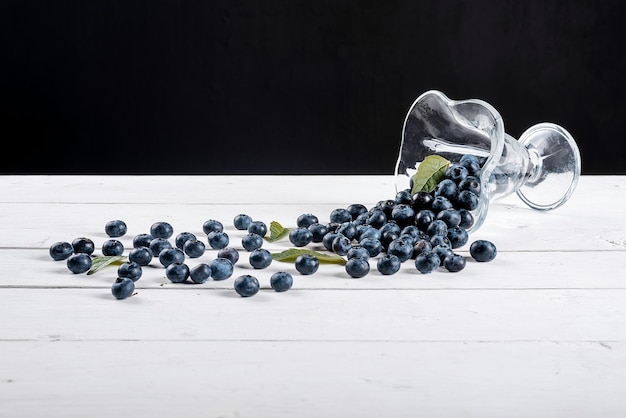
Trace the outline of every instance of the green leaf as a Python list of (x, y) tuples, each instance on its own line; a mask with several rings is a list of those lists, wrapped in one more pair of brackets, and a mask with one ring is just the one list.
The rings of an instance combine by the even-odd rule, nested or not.
[(292, 248), (278, 253), (272, 253), (272, 257), (274, 261), (289, 262), (294, 262), (299, 255), (306, 254), (310, 254), (314, 256), (318, 259), (320, 263), (346, 265), (346, 259), (336, 254), (327, 254), (318, 252), (313, 250), (300, 248)]
[(449, 160), (437, 155), (429, 155), (419, 164), (417, 171), (412, 178), (413, 182), (413, 186), (411, 192), (412, 195), (421, 191), (432, 192), (443, 178), (450, 164)]
[(98, 256), (93, 258), (91, 267), (87, 273), (88, 276), (95, 273), (101, 269), (109, 265), (116, 264), (121, 264), (126, 261), (127, 257), (119, 255), (121, 256)]
[(289, 228), (285, 228), (278, 222), (272, 221), (269, 228), (270, 236), (264, 238), (269, 242), (273, 242), (281, 239), (287, 236), (290, 230)]

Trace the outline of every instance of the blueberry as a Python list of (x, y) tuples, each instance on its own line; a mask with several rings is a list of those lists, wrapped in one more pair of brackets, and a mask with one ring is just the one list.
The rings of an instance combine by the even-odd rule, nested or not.
[(76, 253), (68, 257), (66, 261), (68, 269), (75, 274), (79, 274), (87, 272), (91, 268), (92, 264), (92, 259), (89, 254), (85, 253)]
[(237, 277), (234, 281), (234, 288), (237, 293), (242, 297), (251, 297), (255, 295), (259, 292), (260, 286), (258, 279), (256, 277), (249, 275), (244, 275)]
[(65, 242), (59, 241), (61, 242), (56, 242), (52, 244), (49, 248), (49, 254), (53, 260), (57, 261), (66, 260), (71, 256), (74, 252), (73, 246), (69, 242)]
[(342, 223), (352, 221), (352, 215), (347, 209), (343, 208), (339, 208), (332, 210), (329, 217), (329, 221), (333, 223), (337, 223), (342, 224)]
[(375, 257), (381, 253), (383, 249), (383, 246), (380, 240), (372, 237), (367, 237), (359, 240), (359, 245), (364, 248), (368, 251), (371, 257)]
[(118, 240), (114, 239), (106, 240), (102, 245), (102, 252), (104, 256), (117, 256), (122, 255), (124, 251), (124, 247), (122, 243)]
[(184, 251), (184, 244), (189, 240), (195, 240), (197, 239), (196, 235), (190, 232), (181, 232), (176, 236), (175, 241), (175, 246), (180, 249)]
[(368, 217), (365, 225), (370, 225), (375, 228), (381, 228), (387, 221), (388, 217), (382, 209), (373, 209), (368, 213)]
[(463, 191), (465, 190), (470, 191), (477, 195), (480, 195), (481, 190), (481, 186), (480, 181), (477, 177), (473, 176), (469, 176), (459, 183), (459, 191)]
[(345, 266), (345, 269), (349, 276), (353, 278), (361, 278), (367, 275), (370, 270), (370, 266), (368, 260), (364, 258), (355, 257), (348, 260)]
[(457, 184), (457, 185), (469, 175), (468, 169), (464, 166), (460, 164), (451, 164), (445, 172), (444, 177), (451, 180)]
[(328, 232), (323, 238), (322, 243), (326, 250), (332, 252), (333, 250), (332, 246), (333, 242), (337, 237), (342, 236), (341, 234), (334, 232)]
[(431, 209), (434, 198), (432, 194), (424, 191), (416, 192), (412, 197), (412, 206), (416, 212), (425, 209)]
[(243, 248), (247, 251), (252, 251), (262, 247), (263, 242), (263, 238), (259, 234), (253, 233), (249, 233), (242, 237), (242, 244)]
[(347, 237), (348, 239), (352, 240), (356, 237), (357, 233), (357, 227), (354, 222), (350, 221), (349, 222), (345, 222), (340, 225), (337, 229), (336, 232)]
[(313, 233), (307, 228), (309, 227), (302, 226), (294, 228), (289, 231), (289, 239), (292, 244), (297, 247), (303, 247), (311, 243), (313, 238)]
[(389, 243), (389, 245), (387, 249), (387, 253), (395, 255), (403, 262), (407, 260), (412, 256), (413, 252), (413, 242), (405, 239), (397, 238)]
[(458, 211), (461, 217), (461, 222), (460, 220), (459, 226), (463, 228), (468, 229), (474, 224), (474, 218), (472, 214), (469, 210), (460, 208)]
[(133, 295), (135, 288), (134, 282), (128, 278), (117, 278), (111, 287), (111, 292), (114, 297), (119, 300), (125, 299)]
[(161, 238), (168, 239), (172, 236), (174, 231), (172, 226), (169, 222), (159, 221), (161, 222), (156, 222), (151, 225), (150, 230), (150, 234), (155, 238)]
[(438, 197), (444, 197), (451, 201), (455, 198), (458, 192), (457, 190), (458, 188), (456, 182), (447, 178), (439, 182), (434, 192), (435, 200), (433, 200), (433, 205)]
[(212, 275), (212, 270), (209, 264), (205, 263), (200, 263), (190, 269), (189, 276), (194, 283), (199, 284), (205, 283)]
[(453, 254), (445, 257), (443, 263), (444, 268), (450, 272), (456, 272), (460, 271), (464, 269), (466, 264), (466, 261), (464, 257), (458, 254)]
[(291, 274), (283, 271), (280, 271), (273, 274), (270, 278), (270, 284), (271, 288), (278, 292), (284, 292), (292, 288), (293, 282), (293, 278)]
[(381, 235), (387, 232), (392, 232), (398, 236), (399, 236), (402, 230), (402, 228), (394, 221), (389, 221), (378, 230), (381, 232)]
[(229, 237), (227, 233), (222, 231), (211, 231), (207, 237), (209, 246), (213, 249), (221, 249), (226, 248), (229, 244)]
[(319, 223), (319, 221), (318, 217), (310, 213), (305, 213), (307, 214), (303, 214), (299, 215), (296, 221), (297, 226), (302, 228), (306, 228), (313, 224), (315, 224)]
[(450, 245), (443, 244), (439, 245), (433, 246), (432, 252), (436, 254), (437, 254), (440, 259), (440, 264), (443, 264), (443, 259), (444, 261), (445, 257), (450, 256), (454, 254), (453, 250), (448, 246)]
[(459, 225), (461, 221), (461, 215), (458, 210), (454, 209), (445, 209), (440, 212), (436, 215), (436, 219), (444, 221), (448, 228), (455, 227)]
[(151, 234), (143, 233), (134, 236), (133, 239), (133, 246), (134, 248), (145, 247), (149, 247), (151, 242), (154, 238)]
[(475, 176), (480, 173), (481, 167), (480, 162), (476, 156), (469, 154), (465, 154), (467, 155), (463, 155), (459, 161), (459, 164), (465, 167), (468, 171), (469, 175)]
[(120, 237), (124, 236), (127, 232), (127, 226), (125, 222), (121, 220), (113, 220), (105, 223), (105, 233), (110, 237)]
[(367, 213), (368, 209), (365, 205), (358, 203), (354, 203), (356, 204), (351, 204), (345, 209), (350, 213), (352, 220), (355, 220), (360, 216)]
[(337, 236), (333, 239), (332, 244), (332, 251), (337, 254), (341, 256), (345, 256), (348, 252), (352, 246), (352, 241), (347, 237), (341, 234), (337, 234)]
[(392, 275), (399, 271), (401, 266), (401, 262), (397, 255), (387, 253), (380, 257), (377, 262), (377, 269), (381, 274), (386, 275)]
[(366, 259), (370, 257), (370, 255), (369, 251), (365, 248), (359, 245), (355, 246), (352, 246), (349, 251), (348, 250), (347, 257), (348, 259), (356, 257), (366, 258)]
[(423, 209), (416, 213), (415, 221), (415, 225), (422, 231), (426, 231), (429, 226), (436, 218), (435, 212), (429, 209)]
[(183, 247), (183, 251), (188, 257), (193, 258), (198, 258), (202, 256), (205, 252), (206, 248), (205, 244), (201, 241), (195, 238), (188, 240), (184, 243)]
[(466, 229), (459, 226), (448, 228), (447, 237), (451, 248), (454, 249), (462, 247), (468, 242), (469, 235)]
[(370, 225), (360, 225), (357, 229), (357, 237), (359, 241), (365, 238), (374, 238), (378, 240), (380, 240), (382, 234), (379, 228), (376, 228)]
[(410, 189), (405, 189), (397, 192), (394, 199), (395, 200), (397, 204), (407, 204), (411, 205), (412, 203), (412, 198)]
[(297, 271), (303, 275), (309, 275), (314, 274), (318, 270), (319, 266), (319, 262), (318, 258), (311, 254), (306, 254), (306, 253), (298, 256), (296, 259), (294, 264)]
[(457, 206), (462, 209), (473, 210), (477, 208), (479, 200), (476, 194), (468, 190), (462, 190), (458, 195), (456, 199)]
[(398, 224), (402, 226), (406, 226), (413, 223), (415, 218), (416, 213), (412, 206), (408, 204), (400, 203), (395, 206), (391, 214), (391, 218)]
[(158, 257), (159, 261), (164, 267), (168, 267), (170, 264), (177, 263), (183, 263), (185, 260), (185, 255), (183, 251), (177, 248), (165, 248), (160, 252)]
[(153, 257), (159, 257), (160, 252), (165, 249), (172, 248), (173, 248), (171, 242), (164, 238), (153, 238), (149, 245), (149, 249), (151, 250)]
[(209, 265), (211, 269), (211, 277), (215, 280), (223, 280), (229, 278), (232, 274), (234, 270), (233, 264), (227, 259), (218, 257), (210, 262)]
[(227, 248), (220, 249), (216, 255), (220, 258), (225, 258), (229, 260), (233, 265), (233, 266), (238, 262), (239, 258), (239, 253), (235, 248), (229, 247), (225, 247)]
[(123, 263), (118, 267), (117, 273), (118, 277), (123, 278), (128, 278), (134, 281), (134, 282), (138, 280), (142, 275), (142, 268), (137, 262), (131, 261)]
[(249, 225), (247, 229), (248, 233), (254, 233), (262, 237), (266, 235), (268, 230), (267, 226), (264, 222), (260, 221), (252, 221)]
[(252, 221), (252, 219), (249, 215), (245, 214), (239, 214), (234, 217), (233, 222), (234, 227), (238, 230), (247, 230), (248, 227)]
[(166, 276), (171, 282), (176, 283), (182, 283), (186, 282), (189, 277), (190, 273), (190, 269), (185, 263), (179, 262), (175, 262), (168, 265), (165, 270)]
[(432, 205), (432, 210), (436, 213), (446, 209), (450, 209), (454, 207), (454, 206), (451, 200), (446, 197), (442, 195), (439, 195), (434, 198)]
[(422, 233), (417, 226), (413, 225), (409, 225), (405, 227), (400, 231), (400, 236), (407, 235), (412, 237), (416, 240), (420, 237)]
[(431, 273), (437, 269), (440, 265), (441, 261), (438, 255), (435, 252), (431, 251), (429, 252), (425, 252), (418, 255), (415, 260), (415, 265), (418, 271), (423, 274), (427, 274)]
[(261, 248), (254, 250), (250, 253), (249, 258), (249, 262), (252, 267), (256, 269), (263, 269), (268, 267), (272, 262), (272, 255), (268, 250)]
[(222, 232), (224, 228), (223, 229), (223, 224), (219, 221), (217, 220), (211, 219), (204, 222), (202, 227), (203, 231), (206, 235), (208, 235), (212, 232)]
[(328, 230), (327, 226), (323, 224), (317, 223), (318, 224), (313, 224), (308, 227), (312, 234), (312, 242), (317, 243), (321, 243)]
[(383, 211), (387, 218), (391, 218), (391, 216), (393, 209), (396, 205), (396, 201), (392, 199), (388, 199), (378, 202), (376, 206), (377, 208)]
[(491, 261), (495, 258), (497, 254), (497, 250), (495, 245), (491, 241), (485, 240), (478, 240), (473, 242), (470, 246), (470, 254), (473, 259), (479, 262), (487, 262)]
[(95, 246), (94, 242), (90, 239), (85, 237), (80, 237), (73, 240), (71, 244), (73, 248), (74, 253), (84, 253), (90, 255), (95, 251)]
[(443, 220), (438, 220), (436, 219), (430, 224), (426, 230), (427, 234), (431, 236), (431, 237), (435, 235), (446, 236), (448, 228), (446, 224)]
[(426, 252), (432, 251), (432, 246), (429, 240), (423, 239), (419, 239), (414, 243), (413, 248), (413, 252), (412, 257), (414, 258), (418, 256), (420, 254)]
[(137, 248), (133, 248), (129, 253), (128, 257), (129, 261), (135, 262), (141, 266), (146, 266), (150, 263), (153, 258), (152, 252), (149, 248), (145, 247), (139, 247)]

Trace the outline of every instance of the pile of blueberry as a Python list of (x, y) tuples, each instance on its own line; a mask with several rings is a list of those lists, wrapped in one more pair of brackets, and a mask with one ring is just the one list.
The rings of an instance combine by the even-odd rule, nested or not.
[[(370, 208), (356, 203), (344, 208), (337, 208), (330, 213), (328, 222), (321, 222), (315, 214), (303, 213), (296, 220), (296, 227), (288, 229), (288, 239), (294, 247), (301, 249), (317, 242), (326, 250), (341, 257), (349, 278), (361, 278), (369, 274), (371, 261), (376, 259), (376, 268), (381, 275), (392, 275), (398, 272), (405, 261), (412, 260), (415, 267), (422, 274), (432, 273), (440, 267), (452, 273), (465, 269), (466, 261), (464, 256), (453, 251), (466, 245), (469, 239), (468, 229), (474, 222), (472, 212), (477, 206), (481, 191), (479, 178), (480, 164), (474, 156), (466, 155), (456, 164), (450, 165), (434, 190), (411, 193), (411, 188), (398, 192), (393, 199), (383, 200)], [(168, 222), (154, 222), (149, 232), (136, 235), (126, 261), (118, 267), (116, 280), (111, 290), (114, 297), (124, 299), (134, 294), (134, 283), (142, 276), (142, 268), (156, 258), (165, 269), (165, 275), (173, 283), (205, 283), (208, 279), (224, 280), (233, 276), (235, 264), (239, 261), (239, 250), (233, 247), (221, 221), (210, 219), (203, 223), (202, 230), (206, 236), (202, 239), (189, 232), (181, 232), (172, 240), (174, 229)], [(249, 253), (248, 262), (255, 269), (265, 269), (273, 262), (272, 252), (262, 247), (269, 228), (264, 222), (256, 220), (245, 214), (238, 214), (233, 219), (234, 228), (246, 233), (241, 240), (241, 248)], [(94, 243), (90, 238), (81, 237), (69, 242), (56, 242), (50, 246), (49, 253), (54, 260), (65, 260), (70, 271), (77, 274), (89, 272), (93, 264)], [(102, 256), (122, 256), (125, 250), (123, 244), (116, 239), (127, 234), (127, 225), (121, 220), (112, 220), (105, 225), (105, 232), (110, 238), (102, 244)], [(475, 240), (469, 247), (470, 257), (479, 262), (488, 262), (496, 257), (497, 251), (494, 244), (486, 240)], [(234, 289), (240, 296), (247, 297), (257, 294), (260, 287), (258, 279), (249, 273), (234, 279)], [(295, 260), (294, 267), (302, 276), (316, 273), (320, 264), (318, 257), (305, 250)], [(293, 285), (293, 276), (284, 270), (273, 274), (270, 279), (271, 288), (278, 292), (288, 291)], [(205, 254), (207, 247), (217, 251), (217, 258), (189, 267), (188, 259), (197, 259)]]

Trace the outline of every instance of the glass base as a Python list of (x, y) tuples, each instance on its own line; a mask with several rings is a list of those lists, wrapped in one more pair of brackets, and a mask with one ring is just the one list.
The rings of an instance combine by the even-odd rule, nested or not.
[(561, 126), (551, 123), (541, 123), (531, 127), (520, 136), (519, 141), (528, 151), (533, 168), (529, 174), (529, 177), (516, 192), (520, 199), (533, 209), (544, 210), (549, 210), (557, 208), (566, 202), (575, 190), (581, 171), (581, 162), (580, 153), (576, 143), (571, 135)]

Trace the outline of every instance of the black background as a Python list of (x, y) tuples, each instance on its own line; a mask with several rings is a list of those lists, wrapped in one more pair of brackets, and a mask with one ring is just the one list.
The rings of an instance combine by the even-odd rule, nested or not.
[(454, 99), (481, 98), (494, 106), (504, 117), (506, 132), (516, 137), (533, 124), (548, 121), (562, 125), (575, 137), (581, 151), (584, 174), (626, 174), (624, 143), (625, 3), (621, 1), (342, 1), (338, 0), (234, 1), (63, 1), (1, 0), (0, 7), (1, 64), (0, 69), (0, 134), (3, 140), (1, 173), (272, 174), (391, 174), (399, 151), (402, 123), (412, 101), (425, 90), (437, 89)]

